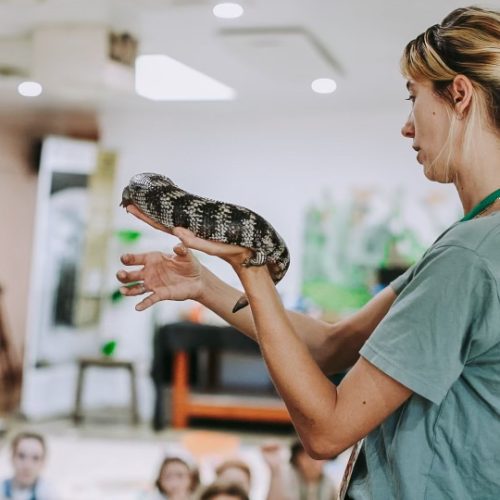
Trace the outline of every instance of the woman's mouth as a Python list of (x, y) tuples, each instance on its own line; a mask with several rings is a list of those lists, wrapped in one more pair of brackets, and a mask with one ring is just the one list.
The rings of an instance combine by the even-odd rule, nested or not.
[(411, 147), (417, 152), (417, 158), (416, 156), (417, 162), (422, 163), (421, 158), (421, 151), (420, 147), (414, 146)]

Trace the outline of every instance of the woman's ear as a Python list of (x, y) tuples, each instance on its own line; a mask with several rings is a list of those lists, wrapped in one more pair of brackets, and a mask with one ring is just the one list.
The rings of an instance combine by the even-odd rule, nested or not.
[(451, 85), (451, 92), (454, 102), (454, 109), (457, 114), (461, 119), (465, 115), (470, 107), (471, 102), (473, 93), (473, 86), (469, 78), (464, 75), (458, 74), (460, 75), (455, 76)]

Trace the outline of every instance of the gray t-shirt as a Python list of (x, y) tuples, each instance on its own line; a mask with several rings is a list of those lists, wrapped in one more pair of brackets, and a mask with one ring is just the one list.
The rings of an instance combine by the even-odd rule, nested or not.
[(347, 498), (368, 500), (442, 500), (500, 500), (500, 212), (488, 216), (454, 224), (431, 246), (419, 262), (391, 285), (399, 295), (388, 313), (361, 349), (360, 354), (381, 370), (413, 391), (413, 395), (398, 410), (367, 436), (362, 453), (356, 464)]

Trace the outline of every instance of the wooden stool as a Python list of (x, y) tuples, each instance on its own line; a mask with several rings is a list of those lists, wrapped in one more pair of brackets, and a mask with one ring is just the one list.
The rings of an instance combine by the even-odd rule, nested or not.
[(78, 378), (76, 392), (75, 405), (73, 417), (75, 424), (78, 424), (83, 419), (81, 404), (83, 388), (84, 374), (86, 369), (90, 367), (109, 368), (117, 368), (129, 370), (130, 376), (131, 399), (130, 403), (131, 419), (134, 425), (138, 424), (139, 420), (138, 413), (138, 407), (134, 363), (131, 361), (119, 360), (111, 358), (101, 357), (97, 357), (95, 358), (80, 358), (78, 362), (79, 364)]

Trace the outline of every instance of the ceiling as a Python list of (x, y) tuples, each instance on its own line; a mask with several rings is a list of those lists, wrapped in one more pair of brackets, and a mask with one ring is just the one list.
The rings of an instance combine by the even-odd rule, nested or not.
[[(351, 110), (393, 107), (405, 95), (403, 82), (399, 73), (398, 62), (405, 43), (430, 25), (439, 22), (449, 11), (465, 4), (455, 0), (291, 0), (240, 0), (246, 14), (236, 20), (222, 20), (213, 16), (212, 9), (217, 2), (210, 0), (0, 0), (0, 103), (3, 109), (34, 107), (97, 109), (105, 107), (163, 108), (167, 106), (193, 106), (192, 103), (158, 103), (136, 96), (130, 86), (125, 85), (120, 88), (97, 81), (80, 80), (73, 86), (59, 84), (71, 73), (75, 81), (80, 70), (92, 75), (92, 67), (86, 70), (87, 56), (84, 51), (75, 50), (72, 63), (59, 62), (56, 53), (45, 54), (44, 64), (58, 75), (39, 98), (22, 98), (16, 93), (17, 83), (33, 74), (34, 33), (48, 27), (65, 27), (68, 45), (78, 28), (100, 26), (112, 31), (132, 33), (139, 40), (139, 53), (163, 53), (195, 68), (233, 88), (237, 93), (236, 101), (211, 103), (213, 107), (235, 106), (253, 108), (262, 106), (313, 109), (335, 108)], [(317, 77), (331, 77), (337, 81), (338, 89), (333, 95), (319, 95), (310, 90), (310, 82)], [(500, 0), (485, 0), (480, 5), (500, 8)], [(18, 65), (12, 75), (1, 69)]]

